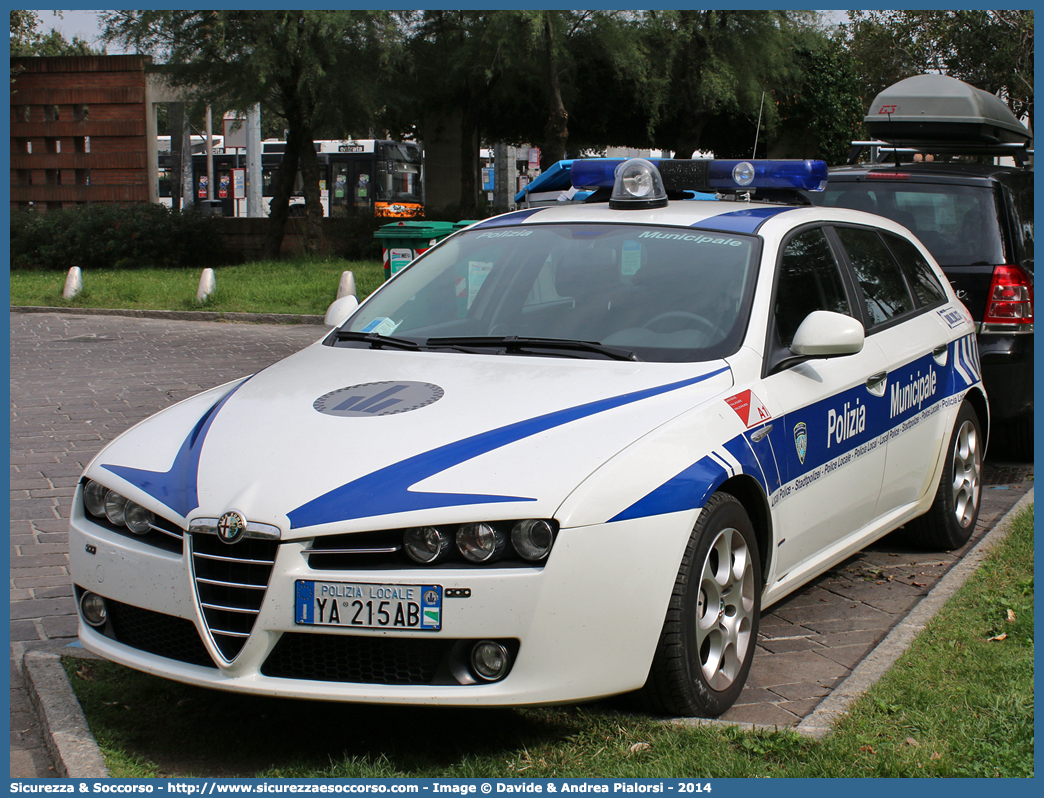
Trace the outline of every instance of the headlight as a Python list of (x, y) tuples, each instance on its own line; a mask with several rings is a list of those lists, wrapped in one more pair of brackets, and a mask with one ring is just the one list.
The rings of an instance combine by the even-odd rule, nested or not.
[(461, 525), (456, 534), (457, 547), (465, 558), (472, 562), (479, 563), (493, 562), (503, 554), (507, 546), (507, 536), (501, 531), (486, 523), (477, 523)]
[(113, 524), (119, 526), (125, 525), (125, 511), (128, 500), (121, 495), (110, 489), (106, 492), (104, 500), (104, 510), (106, 518)]
[(519, 555), (526, 560), (536, 562), (544, 559), (548, 556), (554, 539), (553, 530), (549, 522), (541, 519), (537, 520), (522, 520), (515, 524), (511, 533), (511, 541), (514, 548)]
[(155, 515), (150, 511), (140, 505), (133, 502), (127, 502), (124, 513), (126, 526), (133, 532), (140, 535), (148, 533), (151, 529), (155, 521)]
[(126, 526), (133, 534), (144, 535), (155, 529), (156, 517), (153, 512), (95, 481), (89, 479), (84, 486), (83, 497), (85, 508), (91, 515), (106, 519), (115, 526)]
[(404, 536), (403, 543), (404, 548), (409, 557), (418, 563), (426, 565), (434, 564), (445, 559), (452, 550), (450, 536), (444, 531), (434, 527), (421, 527), (407, 530)]
[(105, 495), (108, 489), (99, 483), (92, 481), (88, 481), (84, 489), (83, 495), (86, 508), (92, 515), (99, 516), (105, 516)]

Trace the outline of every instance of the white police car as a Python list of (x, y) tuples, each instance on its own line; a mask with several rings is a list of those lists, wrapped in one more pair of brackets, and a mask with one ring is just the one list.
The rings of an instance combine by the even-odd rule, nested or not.
[[(777, 203), (788, 188), (821, 189), (827, 175), (823, 162), (592, 161), (572, 163), (572, 184), (594, 190), (593, 203), (521, 210), (480, 222), (432, 248), (358, 307), (343, 299), (330, 312), (349, 316), (329, 337), (262, 372), (173, 406), (119, 437), (89, 464), (74, 501), (69, 546), (83, 645), (119, 663), (184, 682), (241, 692), (363, 702), (489, 706), (568, 702), (640, 690), (654, 712), (719, 715), (736, 700), (752, 663), (761, 609), (901, 524), (921, 544), (953, 549), (968, 540), (978, 513), (988, 413), (971, 319), (926, 250), (901, 225), (858, 211)], [(733, 196), (722, 202), (675, 201), (694, 186)]]

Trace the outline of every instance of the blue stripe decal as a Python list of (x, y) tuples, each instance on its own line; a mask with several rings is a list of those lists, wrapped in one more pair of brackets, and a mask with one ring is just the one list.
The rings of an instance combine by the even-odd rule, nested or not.
[(619, 407), (690, 386), (712, 378), (729, 370), (727, 366), (712, 372), (678, 382), (617, 396), (554, 412), (475, 435), (414, 456), (371, 473), (335, 489), (291, 511), (288, 516), (294, 529), (367, 517), (443, 507), (535, 500), (526, 497), (472, 494), (414, 492), (409, 489), (421, 481), (486, 453), (553, 428)]
[(251, 378), (247, 378), (216, 403), (204, 414), (183, 443), (170, 469), (165, 472), (151, 471), (118, 465), (102, 464), (101, 467), (129, 482), (168, 507), (184, 518), (198, 506), (197, 484), (199, 463), (204, 441), (214, 419), (231, 396)]
[(730, 232), (751, 234), (756, 232), (763, 222), (777, 214), (793, 209), (790, 207), (780, 206), (778, 207), (761, 207), (729, 212), (704, 219), (690, 227), (727, 231)]
[(613, 522), (696, 509), (703, 506), (709, 497), (727, 478), (728, 474), (718, 461), (708, 454), (608, 521)]
[(766, 477), (761, 466), (745, 436), (739, 436), (725, 443), (725, 449), (741, 464), (741, 473), (747, 474), (754, 477), (761, 485), (766, 494), (771, 493), (773, 489), (769, 489)]
[(534, 214), (538, 213), (545, 208), (532, 208), (508, 213), (485, 220), (474, 226), (472, 229), (507, 226), (515, 224), (524, 221)]

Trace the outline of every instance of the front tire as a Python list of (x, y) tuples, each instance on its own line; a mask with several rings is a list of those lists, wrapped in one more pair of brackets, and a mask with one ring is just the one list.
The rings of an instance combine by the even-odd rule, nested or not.
[(960, 548), (971, 538), (980, 509), (982, 486), (982, 462), (984, 443), (977, 414), (971, 404), (965, 401), (960, 408), (945, 455), (943, 471), (936, 497), (927, 513), (907, 524), (906, 529), (912, 543), (924, 548), (947, 551)]
[(663, 714), (710, 717), (721, 715), (735, 703), (746, 680), (755, 651), (761, 604), (761, 573), (760, 558), (753, 527), (740, 501), (727, 493), (716, 493), (708, 500), (693, 529), (681, 565), (642, 699), (650, 709)]

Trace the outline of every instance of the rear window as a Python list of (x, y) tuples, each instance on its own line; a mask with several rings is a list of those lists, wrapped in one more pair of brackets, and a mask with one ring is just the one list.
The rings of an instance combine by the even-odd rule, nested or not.
[(875, 213), (902, 224), (916, 235), (942, 266), (983, 265), (1005, 263), (1000, 232), (1001, 225), (993, 191), (985, 187), (927, 184), (893, 181), (867, 181), (858, 183), (838, 182), (829, 185), (817, 203), (830, 207), (841, 207)]

